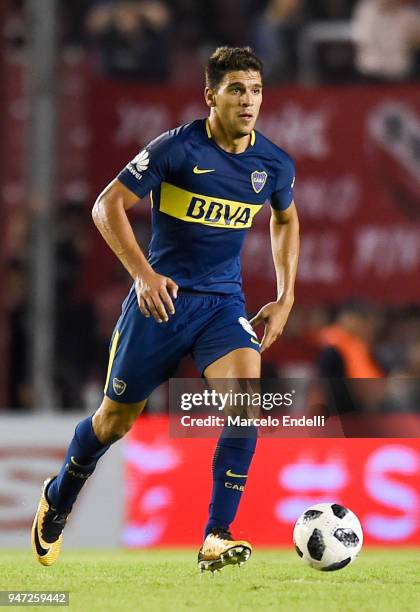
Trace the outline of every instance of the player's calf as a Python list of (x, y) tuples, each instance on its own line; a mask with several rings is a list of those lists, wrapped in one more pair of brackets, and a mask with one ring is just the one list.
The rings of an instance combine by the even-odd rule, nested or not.
[(129, 405), (119, 404), (105, 397), (95, 416), (94, 424), (91, 417), (87, 417), (76, 426), (75, 433), (68, 447), (64, 461), (57, 475), (45, 481), (32, 528), (31, 535), (32, 546), (35, 557), (42, 565), (52, 565), (56, 560), (60, 551), (62, 539), (62, 533), (69, 514), (82, 488), (95, 469), (97, 463), (112, 443), (124, 435), (131, 427), (135, 419), (144, 407), (145, 402)]

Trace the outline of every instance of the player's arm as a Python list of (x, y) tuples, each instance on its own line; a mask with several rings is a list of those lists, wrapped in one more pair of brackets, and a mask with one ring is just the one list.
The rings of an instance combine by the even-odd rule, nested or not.
[(294, 202), (285, 210), (281, 210), (271, 209), (270, 231), (272, 251), (276, 274), (277, 284), (277, 303), (282, 304), (290, 304), (289, 312), (293, 304), (294, 298), (294, 290), (297, 268), (300, 242), (299, 239), (299, 224), (297, 212)]
[(264, 322), (265, 328), (264, 334), (261, 344), (261, 353), (269, 348), (272, 344), (281, 334), (286, 323), (294, 302), (294, 289), (299, 251), (299, 222), (295, 205), (293, 201), (287, 209), (281, 210), (272, 209), (270, 225), (271, 245), (277, 280), (277, 300), (264, 306), (251, 321), (252, 326)]
[(92, 215), (94, 222), (104, 239), (134, 280), (140, 310), (145, 317), (152, 315), (158, 322), (168, 321), (168, 313), (172, 315), (175, 311), (171, 296), (176, 299), (178, 287), (172, 279), (155, 273), (143, 253), (136, 239), (126, 211), (139, 201), (139, 196), (123, 185), (119, 180), (114, 179), (98, 197), (93, 208)]

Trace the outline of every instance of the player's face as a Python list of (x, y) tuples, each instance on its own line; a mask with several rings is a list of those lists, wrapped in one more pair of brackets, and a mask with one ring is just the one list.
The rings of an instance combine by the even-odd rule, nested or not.
[(260, 108), (262, 101), (262, 82), (261, 73), (254, 71), (234, 71), (226, 74), (214, 94), (213, 101), (213, 107), (226, 131), (236, 137), (246, 136), (252, 132), (259, 114)]

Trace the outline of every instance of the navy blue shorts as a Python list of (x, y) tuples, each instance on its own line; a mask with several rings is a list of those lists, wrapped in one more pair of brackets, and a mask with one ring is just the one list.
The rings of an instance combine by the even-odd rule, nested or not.
[(122, 313), (117, 323), (111, 340), (109, 366), (104, 392), (109, 398), (122, 403), (134, 403), (146, 399), (154, 389), (173, 375), (182, 357), (191, 355), (202, 375), (208, 365), (235, 349), (247, 347), (260, 351), (256, 334), (248, 322), (242, 295), (217, 295), (180, 292), (174, 303), (176, 313), (169, 316), (169, 322), (158, 323), (151, 317), (146, 319), (139, 309), (135, 292), (132, 288), (122, 307)]

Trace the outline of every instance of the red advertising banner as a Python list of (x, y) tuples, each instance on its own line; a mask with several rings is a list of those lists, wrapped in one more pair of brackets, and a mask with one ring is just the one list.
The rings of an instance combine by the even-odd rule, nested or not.
[[(332, 501), (350, 507), (360, 518), (364, 530), (365, 542), (369, 545), (420, 545), (420, 442), (412, 439), (261, 439), (259, 443), (234, 529), (235, 537), (248, 537), (254, 544), (268, 546), (291, 546), (294, 521), (305, 509), (315, 503)], [(215, 441), (210, 439), (169, 439), (167, 417), (149, 417), (138, 420), (125, 441), (125, 516), (122, 543), (128, 547), (163, 546), (197, 546), (201, 543), (211, 489), (211, 464)]]
[[(420, 269), (420, 88), (416, 86), (318, 88), (312, 89), (294, 88), (270, 89), (266, 91), (258, 129), (291, 154), (295, 159), (297, 171), (295, 194), (302, 224), (302, 241), (297, 296), (299, 304), (343, 300), (352, 297), (370, 298), (388, 303), (401, 303), (420, 300), (420, 287), (418, 280)], [(136, 152), (159, 134), (173, 127), (207, 114), (200, 89), (140, 86), (93, 80), (91, 84), (91, 106), (92, 128), (90, 181), (94, 193), (98, 193)], [(268, 220), (269, 206), (266, 211), (260, 213), (247, 239), (243, 259), (243, 271), (250, 310), (260, 307), (264, 301), (274, 296), (274, 274), (269, 243)], [(106, 282), (107, 266), (97, 268), (98, 251), (92, 253), (89, 281), (99, 286)], [(148, 205), (139, 205), (140, 214), (147, 214)]]

